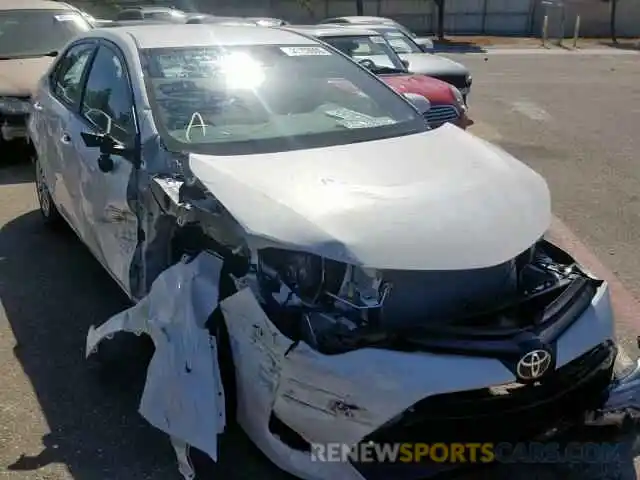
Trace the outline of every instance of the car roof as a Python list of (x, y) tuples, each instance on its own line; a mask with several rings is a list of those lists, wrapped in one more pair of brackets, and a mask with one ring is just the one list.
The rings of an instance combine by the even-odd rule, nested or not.
[(72, 10), (76, 11), (78, 10), (67, 3), (49, 0), (0, 0), (0, 10)]
[(349, 28), (367, 28), (373, 30), (377, 32), (382, 31), (402, 31), (394, 25), (378, 23), (360, 23), (358, 24), (352, 24), (344, 25), (344, 27)]
[(338, 19), (342, 19), (354, 23), (366, 23), (389, 22), (394, 22), (393, 20), (385, 17), (369, 16), (344, 16), (342, 17), (336, 17), (332, 18), (333, 20)]
[(259, 20), (278, 21), (283, 21), (285, 20), (275, 17), (245, 17), (252, 20)]
[(142, 20), (139, 19), (135, 20), (119, 20), (109, 21), (111, 22), (103, 27), (113, 29), (111, 28), (125, 27), (129, 27), (139, 25), (165, 25), (169, 24), (165, 21), (157, 20)]
[(350, 28), (346, 29), (343, 25), (334, 25), (329, 24), (325, 25), (296, 25), (281, 27), (304, 34), (316, 37), (347, 36), (377, 36), (378, 33), (372, 30), (361, 28)]
[(133, 38), (139, 48), (163, 48), (198, 47), (214, 45), (292, 45), (315, 44), (316, 42), (297, 33), (282, 29), (247, 25), (190, 24), (143, 24), (145, 25), (124, 26), (92, 30), (83, 36), (90, 37), (101, 37), (105, 34), (110, 36), (114, 35), (126, 42)]
[(128, 10), (140, 10), (147, 11), (168, 12), (172, 12), (170, 11), (185, 13), (177, 9), (169, 7), (156, 6), (152, 5), (139, 5), (137, 6), (133, 5), (126, 8)]
[(187, 18), (187, 23), (191, 24), (198, 23), (206, 24), (231, 25), (238, 25), (257, 26), (258, 24), (253, 20), (243, 17), (231, 17), (221, 16), (205, 15), (203, 16), (195, 15)]

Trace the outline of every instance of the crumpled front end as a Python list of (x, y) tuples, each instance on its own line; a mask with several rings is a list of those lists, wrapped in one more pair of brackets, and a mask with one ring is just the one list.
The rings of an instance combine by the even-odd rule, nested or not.
[[(399, 479), (426, 478), (452, 465), (349, 463), (318, 462), (311, 458), (312, 445), (334, 442), (349, 446), (366, 443), (519, 441), (542, 438), (589, 418), (609, 419), (622, 412), (637, 412), (639, 373), (612, 382), (617, 349), (613, 341), (613, 321), (607, 285), (576, 269), (567, 255), (544, 242), (537, 247), (550, 256), (529, 252), (528, 286), (532, 289), (529, 307), (507, 308), (450, 322), (453, 307), (443, 300), (437, 307), (441, 316), (437, 324), (399, 329), (387, 318), (376, 330), (351, 323), (357, 319), (385, 320), (374, 312), (389, 301), (396, 315), (403, 313), (414, 322), (421, 318), (405, 305), (408, 297), (395, 299), (378, 283), (378, 295), (371, 292), (376, 279), (365, 275), (359, 281), (343, 271), (344, 292), (320, 297), (305, 296), (277, 271), (273, 257), (255, 263), (243, 277), (233, 276), (236, 294), (218, 296), (225, 260), (206, 252), (178, 263), (160, 275), (143, 301), (89, 333), (86, 352), (91, 352), (101, 340), (118, 331), (147, 332), (156, 345), (139, 411), (148, 421), (171, 436), (184, 478), (193, 478), (187, 447), (192, 444), (217, 460), (218, 435), (225, 429), (224, 398), (237, 398), (237, 420), (257, 446), (279, 467), (307, 480), (392, 478)], [(223, 391), (217, 351), (220, 341), (206, 324), (218, 305), (227, 324), (237, 384), (232, 396)], [(518, 378), (526, 374), (518, 369), (518, 360), (532, 348), (550, 346), (554, 364), (537, 379)], [(484, 281), (509, 278), (509, 268), (503, 266), (500, 275), (486, 271)], [(527, 335), (524, 325), (514, 326), (516, 311), (521, 321), (533, 321), (535, 334)], [(446, 297), (447, 279), (436, 297)], [(402, 281), (403, 272), (395, 272), (395, 281)]]
[(630, 370), (626, 372), (623, 376), (618, 376), (614, 378), (609, 387), (604, 404), (598, 408), (588, 416), (587, 423), (594, 425), (619, 425), (623, 426), (633, 423), (637, 423), (640, 419), (640, 360), (637, 360)]
[[(549, 191), (541, 178), (487, 146), (480, 161), (464, 152), (482, 145), (457, 129), (444, 127), (435, 132), (402, 140), (419, 152), (432, 137), (446, 150), (457, 152), (449, 159), (431, 164), (423, 159), (388, 162), (398, 148), (397, 139), (354, 147), (359, 151), (316, 151), (299, 154), (217, 159), (167, 153), (152, 139), (143, 142), (150, 176), (141, 180), (144, 239), (136, 250), (135, 267), (144, 270), (134, 290), (141, 302), (88, 333), (87, 353), (116, 331), (147, 333), (156, 345), (139, 412), (155, 426), (171, 436), (184, 478), (193, 478), (187, 448), (191, 444), (217, 460), (218, 439), (227, 422), (225, 402), (235, 402), (237, 421), (256, 445), (277, 466), (306, 480), (378, 478), (386, 465), (320, 462), (311, 459), (311, 445), (332, 442), (353, 446), (366, 442), (481, 441), (480, 435), (490, 431), (503, 438), (537, 438), (568, 424), (583, 424), (586, 417), (611, 419), (622, 411), (637, 412), (639, 373), (612, 381), (616, 354), (614, 324), (607, 284), (589, 275), (566, 253), (540, 237), (549, 224)], [(409, 472), (386, 472), (396, 480), (434, 473), (414, 464)], [(222, 316), (227, 332), (212, 329), (209, 321), (216, 311)], [(219, 352), (227, 342), (231, 352), (226, 365)], [(417, 175), (428, 183), (411, 181)]]

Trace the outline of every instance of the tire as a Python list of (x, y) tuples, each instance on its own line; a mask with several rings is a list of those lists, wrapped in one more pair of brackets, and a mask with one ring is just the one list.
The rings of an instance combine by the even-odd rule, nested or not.
[[(226, 422), (224, 430), (218, 437), (218, 451), (220, 456), (224, 456), (225, 452), (237, 441), (238, 427), (236, 420), (237, 408), (237, 401), (235, 367), (228, 333), (225, 321), (221, 311), (218, 306), (208, 319), (207, 324), (210, 334), (216, 338), (217, 346), (218, 360), (225, 401), (225, 414)], [(206, 454), (197, 448), (190, 446), (189, 451), (189, 456), (195, 472), (195, 480), (204, 480), (217, 477), (224, 473), (220, 464), (215, 462)]]
[(52, 198), (45, 180), (43, 171), (39, 159), (35, 155), (35, 179), (36, 191), (38, 199), (40, 213), (46, 226), (51, 227), (58, 227), (62, 222), (62, 218)]

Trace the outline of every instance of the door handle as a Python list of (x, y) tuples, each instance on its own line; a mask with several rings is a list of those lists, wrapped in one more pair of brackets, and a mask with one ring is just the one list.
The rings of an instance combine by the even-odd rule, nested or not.
[(61, 142), (67, 144), (71, 143), (71, 137), (68, 133), (64, 133), (61, 138)]
[(34, 110), (38, 111), (42, 111), (43, 109), (43, 107), (41, 103), (39, 102), (35, 102), (33, 105)]

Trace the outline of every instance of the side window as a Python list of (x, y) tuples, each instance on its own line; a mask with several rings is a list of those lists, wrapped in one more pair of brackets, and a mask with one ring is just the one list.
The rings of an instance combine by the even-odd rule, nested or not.
[(97, 54), (88, 75), (81, 110), (81, 115), (95, 126), (100, 133), (104, 133), (125, 144), (129, 144), (135, 133), (134, 113), (132, 99), (132, 91), (126, 69), (118, 55), (108, 47), (100, 46)]
[(80, 102), (81, 92), (81, 83), (84, 70), (94, 50), (95, 45), (82, 44), (71, 47), (59, 61), (54, 70), (51, 83), (53, 94), (63, 102), (70, 106), (76, 105)]

